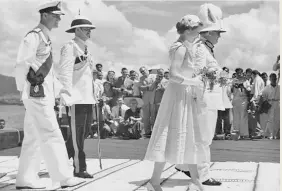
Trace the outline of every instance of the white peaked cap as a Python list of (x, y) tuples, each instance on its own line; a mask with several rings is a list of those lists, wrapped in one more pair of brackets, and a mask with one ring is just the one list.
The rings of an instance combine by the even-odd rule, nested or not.
[(51, 13), (60, 15), (64, 15), (64, 13), (62, 11), (62, 1), (49, 0), (45, 0), (47, 1), (44, 1), (44, 3), (40, 4), (38, 8), (38, 11), (41, 13)]
[(226, 31), (223, 26), (222, 14), (222, 10), (218, 7), (212, 4), (208, 3), (207, 3), (200, 6), (200, 10), (198, 15), (203, 24), (203, 28), (202, 29), (200, 32), (213, 31), (226, 32)]

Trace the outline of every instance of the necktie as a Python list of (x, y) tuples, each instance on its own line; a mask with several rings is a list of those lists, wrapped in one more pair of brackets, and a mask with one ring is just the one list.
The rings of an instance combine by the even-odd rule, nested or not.
[(84, 53), (86, 56), (88, 53), (87, 46), (85, 44), (85, 48)]
[(119, 109), (119, 116), (122, 116), (122, 111), (120, 106)]

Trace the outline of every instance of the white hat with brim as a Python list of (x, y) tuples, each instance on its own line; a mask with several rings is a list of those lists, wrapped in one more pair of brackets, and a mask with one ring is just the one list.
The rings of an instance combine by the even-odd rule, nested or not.
[(203, 26), (200, 32), (216, 31), (220, 32), (224, 32), (228, 31), (224, 28), (223, 23), (222, 16), (222, 12), (220, 8), (212, 4), (208, 3), (201, 5), (199, 13), (199, 17), (203, 24)]
[(129, 107), (130, 107), (130, 103), (132, 99), (135, 99), (136, 100), (138, 104), (137, 107), (141, 108), (144, 104), (143, 100), (141, 98), (137, 97), (124, 97), (124, 104), (128, 106)]
[(79, 16), (77, 17), (73, 20), (71, 24), (71, 28), (65, 31), (68, 33), (74, 33), (76, 28), (87, 28), (94, 29), (96, 28), (88, 18), (81, 16)]
[(62, 10), (62, 5), (61, 1), (48, 1), (40, 5), (38, 9), (39, 13), (50, 13), (58, 15), (65, 15)]

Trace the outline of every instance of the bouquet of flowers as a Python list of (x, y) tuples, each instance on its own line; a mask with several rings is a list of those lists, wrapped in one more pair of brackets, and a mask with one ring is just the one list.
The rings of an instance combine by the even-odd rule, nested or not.
[(214, 86), (217, 82), (218, 81), (218, 77), (216, 71), (212, 69), (209, 69), (205, 67), (201, 69), (200, 68), (199, 74), (202, 78), (203, 83), (204, 81), (204, 91), (206, 88), (208, 82), (209, 84), (209, 90), (212, 91), (214, 87)]
[(228, 86), (230, 83), (228, 76), (228, 73), (224, 71), (223, 70), (220, 74), (218, 80), (217, 78), (217, 83), (220, 84), (220, 87)]

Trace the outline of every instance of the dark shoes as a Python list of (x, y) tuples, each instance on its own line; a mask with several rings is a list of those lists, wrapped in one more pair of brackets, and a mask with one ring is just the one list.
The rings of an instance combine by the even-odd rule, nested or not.
[(191, 175), (189, 171), (183, 171), (177, 168), (175, 168), (176, 170), (182, 172), (183, 173), (190, 178), (191, 178)]
[(204, 185), (211, 186), (220, 186), (222, 183), (218, 181), (214, 180), (216, 179), (211, 178), (201, 183)]
[[(204, 185), (209, 186), (220, 186), (222, 183), (218, 181), (214, 180), (216, 179), (211, 178), (201, 183)], [(177, 168), (175, 168), (176, 170), (182, 172), (187, 176), (191, 178), (191, 175), (189, 171), (183, 171)]]
[(74, 173), (75, 178), (76, 177), (83, 178), (85, 179), (86, 178), (93, 178), (93, 175), (89, 174), (88, 172), (84, 171), (85, 172)]

